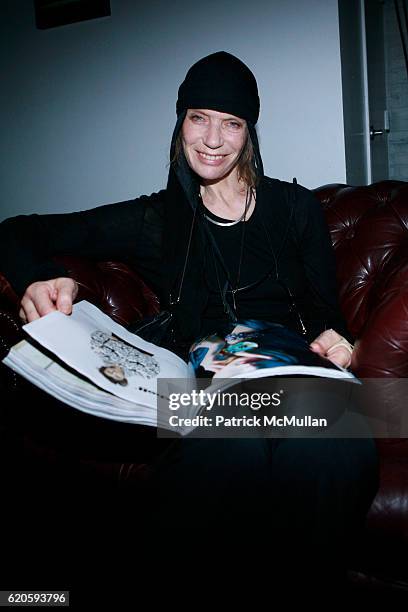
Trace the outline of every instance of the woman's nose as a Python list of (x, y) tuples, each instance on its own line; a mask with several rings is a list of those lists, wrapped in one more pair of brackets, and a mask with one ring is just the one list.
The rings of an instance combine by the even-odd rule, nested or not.
[(210, 122), (210, 123), (206, 132), (203, 139), (204, 144), (210, 148), (217, 148), (222, 146), (223, 142), (221, 130), (221, 126), (220, 126), (215, 123)]

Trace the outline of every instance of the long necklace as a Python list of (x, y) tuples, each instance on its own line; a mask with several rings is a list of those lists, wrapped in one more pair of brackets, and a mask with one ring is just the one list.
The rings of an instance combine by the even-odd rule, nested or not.
[[(228, 222), (228, 226), (237, 224), (241, 219), (243, 222), (241, 229), (240, 251), (236, 283), (234, 287), (227, 267), (214, 238), (211, 232), (209, 233), (213, 246), (212, 253), (213, 251), (214, 264), (218, 286), (224, 306), (224, 311), (230, 315), (233, 319), (237, 320), (237, 308), (235, 295), (239, 289), (244, 248), (246, 223), (246, 216), (248, 212), (253, 193), (251, 189), (247, 190), (244, 212), (240, 219), (231, 223)], [(217, 253), (218, 258), (224, 270), (227, 280), (226, 285), (222, 288), (218, 272), (218, 268), (215, 256), (214, 247)], [(233, 308), (231, 309), (226, 300), (226, 293), (231, 292)], [(216, 222), (205, 214), (203, 214), (206, 220), (213, 222), (217, 225), (226, 226), (226, 224)]]
[[(269, 278), (275, 278), (275, 280), (284, 290), (289, 300), (289, 309), (297, 318), (301, 334), (306, 335), (307, 329), (304, 323), (302, 316), (295, 299), (290, 289), (284, 281), (280, 280), (279, 275), (278, 261), (281, 255), (291, 227), (294, 211), (294, 204), (297, 195), (296, 190), (296, 179), (293, 180), (295, 186), (292, 197), (292, 204), (290, 211), (289, 218), (278, 253), (276, 254), (268, 231), (263, 216), (262, 205), (259, 211), (259, 217), (268, 242), (273, 260), (273, 266), (267, 273), (263, 275), (256, 281), (239, 288), (245, 238), (245, 229), (246, 223), (242, 224), (241, 231), (240, 252), (237, 277), (235, 286), (233, 286), (228, 269), (212, 233), (207, 225), (204, 226), (213, 248), (211, 249), (213, 258), (217, 282), (225, 312), (231, 319), (236, 321), (238, 318), (236, 301), (235, 297), (236, 293), (254, 288)], [(220, 263), (226, 276), (227, 280), (223, 288), (219, 276), (218, 263)], [(244, 213), (241, 219), (245, 220), (251, 199), (247, 200)], [(229, 304), (227, 298), (229, 292), (232, 297), (232, 309)], [(200, 212), (209, 221), (214, 222), (214, 220)], [(253, 189), (252, 194), (255, 198), (255, 193)], [(233, 221), (234, 225), (238, 221)]]

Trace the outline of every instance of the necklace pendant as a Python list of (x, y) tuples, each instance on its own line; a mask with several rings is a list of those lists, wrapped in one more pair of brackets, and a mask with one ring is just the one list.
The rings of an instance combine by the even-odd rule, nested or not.
[(233, 289), (232, 292), (232, 296), (233, 308), (235, 312), (237, 311), (236, 302), (236, 300), (235, 295), (237, 290), (235, 289)]

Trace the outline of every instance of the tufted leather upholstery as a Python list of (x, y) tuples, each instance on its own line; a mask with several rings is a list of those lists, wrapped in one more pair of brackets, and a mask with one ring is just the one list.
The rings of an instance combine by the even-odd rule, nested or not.
[[(381, 379), (378, 391), (391, 413), (396, 407), (404, 413), (406, 400), (395, 386), (397, 379), (408, 377), (408, 183), (385, 181), (366, 187), (353, 187), (335, 184), (317, 188), (315, 192), (325, 211), (336, 254), (341, 305), (351, 332), (357, 339), (353, 360), (353, 368), (359, 376)], [(396, 438), (378, 440), (381, 464), (381, 486), (369, 514), (364, 544), (351, 561), (351, 579), (374, 586), (391, 585), (408, 588), (408, 445), (408, 440)], [(153, 294), (126, 265), (115, 262), (90, 263), (67, 256), (62, 260), (80, 286), (79, 299), (87, 299), (97, 305), (123, 325), (158, 311), (158, 302)], [(108, 461), (85, 455), (79, 459), (82, 469), (89, 473), (101, 475), (123, 486), (133, 486), (148, 474), (148, 460)], [(18, 301), (6, 279), (0, 275), (0, 351), (1, 358), (21, 334), (17, 315)], [(24, 383), (1, 365), (0, 379), (12, 399)], [(23, 444), (30, 447), (33, 453), (45, 455), (46, 459), (55, 458), (58, 450), (45, 449), (25, 431)]]
[[(384, 181), (367, 187), (353, 187), (338, 184), (321, 187), (314, 190), (324, 208), (336, 254), (341, 306), (351, 332), (357, 339), (353, 360), (353, 369), (361, 378), (379, 378), (378, 394), (383, 405), (388, 405), (390, 411), (405, 413), (408, 409), (407, 399), (394, 377), (408, 378), (408, 183), (394, 181)], [(360, 559), (360, 571), (352, 573), (355, 579), (361, 581), (371, 580), (373, 584), (408, 584), (408, 565), (405, 559), (408, 552), (408, 440), (395, 438), (377, 440), (380, 456), (380, 489), (370, 511), (367, 524), (365, 548)]]
[(361, 377), (395, 376), (404, 377), (408, 376), (408, 328), (406, 322), (408, 307), (408, 184), (394, 181), (386, 181), (367, 187), (350, 187), (343, 185), (326, 186), (315, 190), (324, 207), (338, 261), (338, 276), (341, 303), (350, 331), (359, 341), (353, 366)]

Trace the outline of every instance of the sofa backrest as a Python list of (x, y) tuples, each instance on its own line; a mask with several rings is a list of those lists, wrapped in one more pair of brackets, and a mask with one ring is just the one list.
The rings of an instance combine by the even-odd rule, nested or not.
[(341, 306), (351, 333), (360, 339), (356, 365), (360, 376), (390, 376), (408, 377), (408, 183), (397, 181), (384, 181), (369, 186), (355, 187), (337, 184), (323, 186), (314, 190), (324, 209), (331, 234), (336, 255)]

